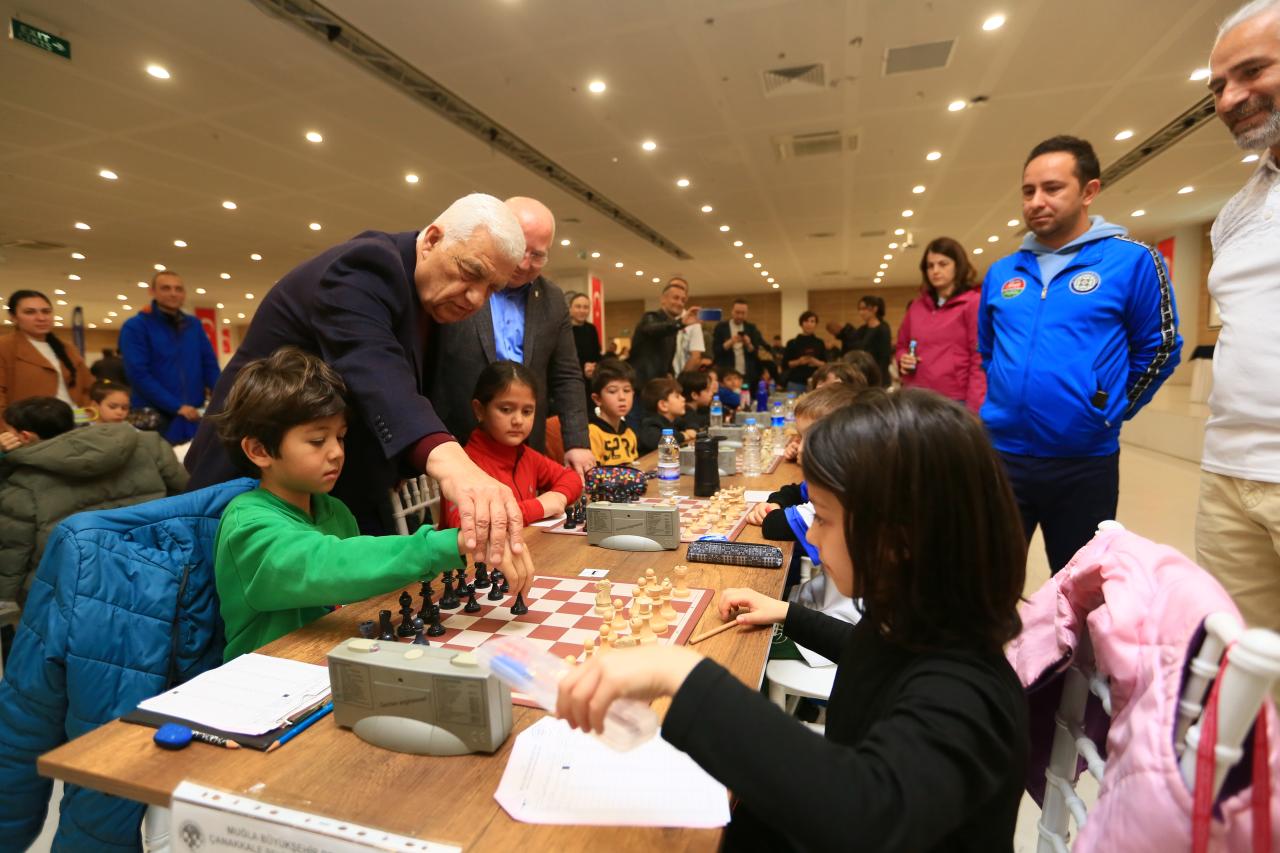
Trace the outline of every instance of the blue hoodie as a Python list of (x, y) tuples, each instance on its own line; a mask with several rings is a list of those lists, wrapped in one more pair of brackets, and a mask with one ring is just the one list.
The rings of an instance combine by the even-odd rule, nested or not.
[(1117, 452), (1121, 424), (1145, 405), (1179, 362), (1181, 346), (1173, 288), (1159, 252), (1126, 236), (1127, 230), (1095, 216), (1087, 233), (1055, 251), (1028, 235), (1019, 251), (994, 263), (985, 277), (979, 314), (978, 346), (988, 378), (987, 398), (980, 413), (996, 448), (1005, 453), (1042, 457), (1102, 456)]

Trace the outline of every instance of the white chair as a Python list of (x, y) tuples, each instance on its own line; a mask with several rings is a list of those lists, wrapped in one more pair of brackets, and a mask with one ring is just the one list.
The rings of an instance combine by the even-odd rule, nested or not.
[(393, 516), (399, 534), (408, 535), (410, 531), (408, 519), (413, 516), (419, 524), (430, 523), (436, 527), (440, 526), (441, 506), (441, 496), (438, 483), (432, 478), (424, 474), (414, 478), (404, 480), (391, 490), (390, 496)]
[[(1280, 679), (1280, 635), (1264, 629), (1245, 630), (1233, 616), (1216, 612), (1205, 619), (1205, 636), (1179, 699), (1174, 741), (1182, 777), (1191, 791), (1195, 788), (1196, 752), (1200, 739), (1200, 717), (1211, 681), (1221, 677), (1213, 791), (1215, 799), (1227, 772), (1243, 755), (1242, 744), (1274, 682)], [(1080, 757), (1084, 759), (1087, 771), (1101, 784), (1107, 766), (1098, 748), (1084, 731), (1085, 710), (1090, 694), (1096, 696), (1107, 715), (1112, 714), (1110, 689), (1105, 674), (1096, 670), (1092, 648), (1086, 633), (1064, 678), (1062, 694), (1055, 717), (1055, 727), (1039, 824), (1037, 853), (1070, 853), (1070, 822), (1074, 820), (1078, 832), (1087, 822), (1087, 806), (1075, 791)], [(1100, 523), (1098, 530), (1124, 529), (1117, 521)], [(1236, 644), (1226, 664), (1222, 664), (1223, 653), (1232, 643)]]
[(810, 666), (803, 660), (774, 660), (767, 663), (765, 674), (768, 684), (768, 694), (771, 701), (789, 714), (794, 714), (801, 697), (825, 701), (829, 698), (837, 669), (836, 665), (817, 667)]

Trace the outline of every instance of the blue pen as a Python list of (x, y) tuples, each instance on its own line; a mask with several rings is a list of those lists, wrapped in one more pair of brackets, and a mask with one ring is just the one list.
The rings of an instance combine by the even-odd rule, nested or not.
[(271, 752), (283, 745), (332, 711), (333, 705), (331, 700), (303, 720), (292, 727), (276, 741), (269, 746), (266, 752)]

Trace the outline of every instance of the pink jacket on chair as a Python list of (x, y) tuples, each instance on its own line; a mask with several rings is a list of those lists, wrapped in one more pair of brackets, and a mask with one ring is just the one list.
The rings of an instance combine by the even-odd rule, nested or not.
[[(1218, 582), (1175, 549), (1153, 543), (1125, 530), (1102, 531), (1020, 608), (1024, 629), (1006, 653), (1027, 691), (1032, 723), (1032, 750), (1027, 790), (1040, 802), (1053, 732), (1053, 715), (1061, 698), (1062, 676), (1087, 629), (1098, 668), (1109, 680), (1113, 712), (1109, 720), (1091, 695), (1084, 725), (1108, 760), (1099, 795), (1073, 847), (1074, 853), (1094, 850), (1161, 853), (1190, 850), (1193, 796), (1180, 775), (1173, 743), (1177, 706), (1185, 665), (1198, 649), (1206, 615), (1220, 611), (1239, 617), (1238, 611)], [(1245, 740), (1245, 757), (1228, 773), (1217, 801), (1211, 834), (1211, 850), (1251, 851), (1250, 777), (1253, 733)], [(1280, 737), (1271, 735), (1268, 760), (1272, 779), (1280, 778)], [(1280, 798), (1272, 796), (1272, 850), (1280, 850)], [(1277, 732), (1276, 712), (1270, 701), (1263, 701), (1270, 732)]]

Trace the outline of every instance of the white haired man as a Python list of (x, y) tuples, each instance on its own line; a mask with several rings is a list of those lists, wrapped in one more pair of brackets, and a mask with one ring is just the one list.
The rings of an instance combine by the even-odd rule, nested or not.
[[(367, 231), (316, 256), (282, 276), (261, 302), (241, 344), (216, 386), (207, 414), (219, 412), (239, 370), (250, 361), (268, 356), (282, 346), (293, 345), (320, 356), (344, 378), (350, 397), (345, 465), (332, 493), (347, 505), (365, 534), (393, 533), (388, 497), (390, 488), (408, 471), (424, 472), (438, 480), (445, 497), (461, 508), (462, 526), (472, 556), (508, 570), (503, 547), (522, 548), (520, 508), (511, 492), (471, 462), (422, 393), (430, 338), (445, 324), (462, 320), (477, 311), (492, 293), (504, 287), (526, 252), (520, 223), (499, 198), (474, 193), (456, 201), (422, 231), (394, 233)], [(214, 424), (206, 417), (185, 460), (192, 474), (190, 488), (199, 488), (239, 476), (217, 438)], [(512, 565), (510, 579), (516, 584), (520, 567)]]
[(1211, 54), (1209, 83), (1217, 113), (1241, 148), (1262, 154), (1256, 171), (1220, 212), (1212, 228), (1213, 262), (1207, 286), (1220, 307), (1222, 325), (1214, 356), (1214, 382), (1205, 434), (1196, 534), (1197, 561), (1222, 582), (1250, 626), (1280, 629), (1280, 374), (1276, 373), (1280, 360), (1280, 292), (1276, 286), (1280, 273), (1280, 0), (1254, 1), (1238, 9), (1223, 25)]

